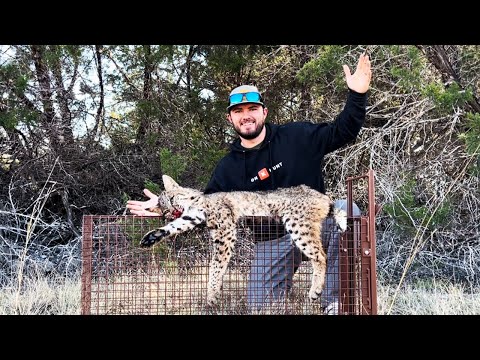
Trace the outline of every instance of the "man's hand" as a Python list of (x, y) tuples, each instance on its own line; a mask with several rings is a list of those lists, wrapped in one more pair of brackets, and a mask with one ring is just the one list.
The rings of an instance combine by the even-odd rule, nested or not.
[(142, 216), (159, 216), (159, 214), (154, 212), (149, 211), (148, 209), (158, 206), (158, 196), (154, 194), (147, 189), (144, 189), (143, 191), (145, 195), (150, 199), (146, 201), (142, 201), (128, 200), (126, 206), (132, 214)]
[(365, 54), (360, 55), (356, 70), (354, 74), (351, 74), (349, 67), (347, 65), (343, 65), (344, 73), (345, 71), (347, 85), (350, 89), (359, 93), (364, 93), (368, 91), (371, 78), (372, 74), (371, 69), (371, 65), (369, 60), (369, 56), (365, 53)]

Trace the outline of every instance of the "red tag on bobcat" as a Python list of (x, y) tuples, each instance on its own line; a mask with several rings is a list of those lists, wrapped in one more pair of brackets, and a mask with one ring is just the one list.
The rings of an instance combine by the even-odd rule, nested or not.
[(269, 177), (268, 169), (264, 168), (262, 169), (258, 172), (258, 177), (259, 175), (260, 180), (263, 180)]

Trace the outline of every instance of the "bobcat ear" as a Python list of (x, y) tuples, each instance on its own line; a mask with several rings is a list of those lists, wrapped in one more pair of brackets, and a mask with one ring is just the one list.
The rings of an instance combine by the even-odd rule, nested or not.
[(167, 175), (163, 175), (162, 178), (166, 192), (167, 191), (174, 189), (175, 187), (179, 187), (179, 186), (172, 178)]

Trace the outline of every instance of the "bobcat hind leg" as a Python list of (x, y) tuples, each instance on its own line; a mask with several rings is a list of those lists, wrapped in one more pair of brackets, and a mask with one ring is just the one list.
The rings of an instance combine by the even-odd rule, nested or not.
[(309, 293), (309, 298), (312, 300), (316, 300), (320, 295), (323, 289), (325, 279), (326, 267), (326, 258), (325, 253), (321, 244), (321, 240), (315, 238), (297, 237), (299, 238), (294, 240), (296, 245), (311, 261), (312, 266), (313, 270), (312, 279), (312, 284)]

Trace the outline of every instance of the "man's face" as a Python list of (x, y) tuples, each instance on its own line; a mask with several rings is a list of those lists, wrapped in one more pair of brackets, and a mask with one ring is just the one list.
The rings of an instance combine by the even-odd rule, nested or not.
[(258, 104), (251, 103), (249, 104), (241, 104), (232, 108), (227, 117), (228, 121), (232, 124), (235, 130), (242, 138), (250, 140), (256, 138), (260, 134), (263, 129), (268, 110), (269, 109), (265, 108)]

